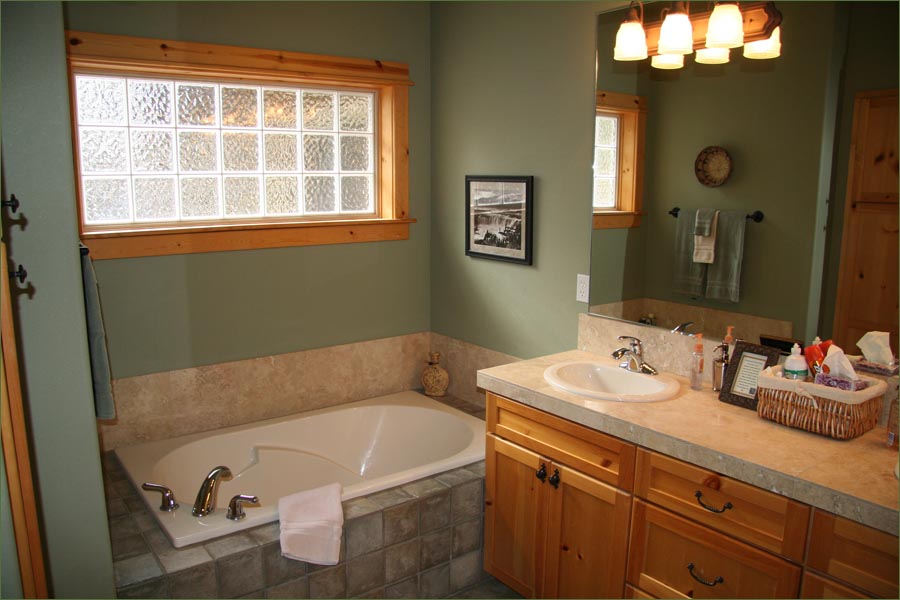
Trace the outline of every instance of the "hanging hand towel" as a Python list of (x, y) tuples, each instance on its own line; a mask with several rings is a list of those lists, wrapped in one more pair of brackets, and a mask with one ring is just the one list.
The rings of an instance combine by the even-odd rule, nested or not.
[(693, 261), (696, 263), (712, 264), (715, 259), (715, 244), (717, 229), (717, 224), (719, 211), (712, 209), (698, 209), (697, 214), (694, 235), (694, 240)]
[(333, 565), (339, 562), (343, 520), (343, 511), (341, 501), (341, 486), (338, 482), (280, 498), (278, 504), (280, 527), (280, 541), (282, 555), (287, 558), (323, 565)]
[(675, 237), (673, 280), (673, 292), (698, 298), (702, 298), (704, 294), (704, 282), (707, 266), (702, 263), (695, 263), (693, 259), (694, 234), (697, 210), (691, 209), (681, 209), (677, 219)]
[(739, 302), (740, 296), (740, 282), (746, 221), (746, 211), (720, 211), (717, 224), (716, 249), (716, 261), (708, 267), (706, 290), (706, 298), (734, 302)]
[(111, 383), (110, 366), (107, 352), (105, 331), (100, 303), (98, 286), (94, 269), (87, 247), (80, 244), (79, 249), (81, 256), (82, 275), (86, 323), (88, 336), (89, 352), (96, 417), (103, 420), (115, 419), (116, 415)]

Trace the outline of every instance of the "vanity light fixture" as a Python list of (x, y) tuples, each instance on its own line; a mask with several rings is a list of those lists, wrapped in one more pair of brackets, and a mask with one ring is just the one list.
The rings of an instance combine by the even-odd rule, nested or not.
[(709, 18), (709, 22), (706, 37), (706, 48), (733, 48), (742, 46), (744, 42), (743, 16), (736, 2), (718, 2)]
[(681, 54), (656, 54), (651, 57), (651, 65), (653, 68), (670, 70), (683, 68), (685, 55)]
[(695, 58), (695, 62), (702, 64), (725, 64), (729, 62), (730, 56), (730, 48), (700, 48), (696, 50)]
[(631, 2), (626, 19), (621, 23), (616, 36), (616, 44), (614, 50), (614, 60), (623, 61), (643, 60), (648, 57), (647, 49), (646, 36), (643, 26), (643, 4), (639, 1), (640, 17), (634, 1)]
[(775, 28), (771, 35), (768, 39), (751, 42), (744, 45), (743, 57), (750, 59), (770, 59), (780, 56), (781, 45), (780, 38), (780, 26)]
[(658, 46), (658, 51), (660, 55), (671, 54), (685, 55), (693, 52), (693, 28), (687, 11), (686, 2), (672, 2), (672, 7), (667, 12), (661, 25)]
[[(703, 64), (722, 64), (728, 62), (729, 55), (728, 48), (744, 46), (743, 54), (746, 58), (759, 59), (780, 57), (780, 29), (782, 15), (773, 2), (717, 2), (713, 10), (701, 13), (688, 14), (685, 2), (673, 2), (671, 8), (663, 9), (664, 19), (653, 23), (643, 24), (643, 7), (641, 1), (636, 1), (642, 12), (639, 18), (634, 0), (629, 7), (628, 16), (618, 29), (614, 60), (640, 60), (649, 55), (654, 68), (678, 69), (684, 62), (668, 56), (664, 58), (660, 55), (682, 55), (697, 51), (696, 62)], [(671, 32), (688, 30), (687, 42), (683, 40), (672, 40)], [(718, 23), (730, 24), (723, 28)], [(636, 47), (640, 50), (629, 50)]]

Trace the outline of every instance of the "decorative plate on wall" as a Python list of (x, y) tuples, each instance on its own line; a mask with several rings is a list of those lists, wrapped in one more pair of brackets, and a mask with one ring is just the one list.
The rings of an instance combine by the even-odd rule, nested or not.
[(716, 146), (708, 146), (699, 153), (695, 162), (695, 174), (699, 182), (704, 185), (710, 187), (714, 187), (722, 185), (730, 176), (732, 165), (731, 157), (724, 148)]

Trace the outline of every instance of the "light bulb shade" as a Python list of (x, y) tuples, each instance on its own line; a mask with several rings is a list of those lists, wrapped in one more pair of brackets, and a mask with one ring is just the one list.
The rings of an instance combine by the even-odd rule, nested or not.
[(658, 69), (679, 69), (683, 67), (684, 63), (684, 54), (660, 54), (652, 56), (651, 61), (651, 66)]
[(704, 48), (696, 50), (695, 62), (703, 64), (724, 64), (729, 62), (730, 56), (730, 49), (726, 48)]
[(743, 17), (740, 10), (736, 4), (722, 4), (716, 5), (709, 19), (706, 41), (706, 48), (734, 48), (743, 45), (744, 34), (743, 27)]
[(776, 27), (769, 39), (750, 42), (744, 45), (743, 57), (750, 59), (770, 59), (780, 56), (781, 45), (780, 38), (780, 27)]
[(646, 36), (643, 27), (639, 21), (626, 21), (621, 24), (616, 36), (616, 44), (614, 50), (614, 60), (621, 61), (627, 61), (642, 60), (647, 58), (647, 49)]
[(687, 14), (679, 12), (680, 13), (669, 13), (665, 18), (661, 26), (658, 47), (658, 51), (660, 55), (671, 54), (676, 54), (685, 55), (693, 52), (693, 47), (692, 24)]

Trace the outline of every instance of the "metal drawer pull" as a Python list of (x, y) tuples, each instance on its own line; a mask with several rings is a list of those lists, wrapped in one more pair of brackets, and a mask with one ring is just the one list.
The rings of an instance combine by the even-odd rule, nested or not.
[(560, 475), (558, 469), (554, 469), (554, 473), (551, 476), (548, 481), (554, 488), (558, 488), (560, 481)]
[(702, 493), (699, 489), (695, 493), (696, 500), (702, 507), (711, 512), (716, 513), (722, 513), (728, 510), (733, 508), (733, 504), (730, 501), (725, 503), (721, 509), (715, 508), (703, 502), (702, 497)]
[(711, 582), (708, 581), (700, 577), (694, 573), (694, 563), (688, 563), (687, 568), (689, 572), (693, 579), (702, 584), (709, 587), (713, 587), (719, 584), (724, 583), (724, 577), (718, 576)]
[(540, 467), (536, 472), (536, 478), (540, 480), (543, 484), (547, 476), (546, 466), (543, 462)]

